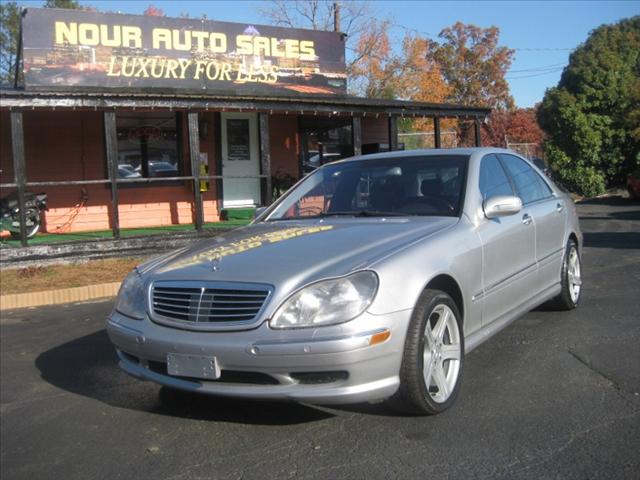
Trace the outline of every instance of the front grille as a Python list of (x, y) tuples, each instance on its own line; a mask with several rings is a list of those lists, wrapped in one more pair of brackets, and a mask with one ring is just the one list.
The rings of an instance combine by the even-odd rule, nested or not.
[(249, 289), (241, 288), (225, 288), (204, 286), (200, 287), (182, 287), (174, 285), (155, 285), (151, 291), (153, 314), (162, 318), (180, 322), (205, 323), (213, 324), (227, 322), (249, 322), (255, 319), (262, 308), (271, 291), (263, 287), (258, 287)]

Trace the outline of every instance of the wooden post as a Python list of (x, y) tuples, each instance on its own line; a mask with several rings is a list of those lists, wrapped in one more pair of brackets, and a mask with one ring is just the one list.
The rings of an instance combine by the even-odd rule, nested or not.
[(362, 154), (362, 121), (361, 117), (354, 116), (352, 119), (352, 127), (354, 156), (358, 156)]
[(475, 146), (478, 147), (482, 146), (481, 133), (481, 126), (480, 119), (475, 117), (474, 121), (475, 141)]
[(112, 209), (112, 232), (115, 239), (120, 239), (119, 211), (119, 201), (117, 180), (118, 178), (118, 149), (117, 142), (116, 115), (115, 111), (104, 111), (104, 124), (106, 155), (108, 170), (108, 177), (110, 181)]
[[(215, 160), (216, 170), (216, 175), (221, 176), (223, 175), (222, 148), (222, 138), (221, 134), (222, 128), (222, 117), (220, 112), (213, 112), (214, 127), (213, 134), (216, 162)], [(223, 206), (223, 182), (222, 178), (217, 178), (215, 181), (216, 189), (217, 211), (219, 218), (221, 214)], [(211, 160), (210, 162), (210, 170), (211, 168)]]
[(189, 111), (188, 114), (188, 126), (189, 148), (191, 171), (191, 175), (194, 177), (193, 184), (195, 215), (195, 227), (198, 232), (202, 232), (204, 220), (203, 211), (202, 194), (200, 190), (200, 146), (199, 131), (198, 112)]
[(265, 186), (264, 187), (263, 197), (265, 205), (270, 205), (272, 201), (272, 190), (271, 167), (270, 142), (269, 133), (269, 116), (265, 113), (259, 113), (259, 127), (260, 149), (261, 175), (266, 176), (265, 181), (260, 184)]
[(391, 116), (388, 120), (389, 151), (394, 151), (398, 150), (398, 134), (397, 121), (397, 117)]
[(340, 6), (338, 2), (334, 2), (333, 4), (334, 22), (334, 31), (336, 32), (340, 32)]
[(435, 148), (439, 149), (442, 148), (441, 143), (441, 134), (440, 117), (435, 116), (437, 117), (434, 117), (434, 144)]
[(18, 199), (20, 239), (21, 246), (25, 247), (29, 244), (27, 243), (26, 220), (25, 195), (26, 172), (24, 147), (23, 116), (22, 111), (11, 111), (11, 129), (14, 181), (17, 186)]

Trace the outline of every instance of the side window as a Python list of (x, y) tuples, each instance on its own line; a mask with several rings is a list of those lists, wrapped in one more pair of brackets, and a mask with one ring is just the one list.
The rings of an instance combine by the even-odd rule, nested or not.
[(480, 168), (480, 190), (484, 200), (496, 196), (505, 195), (509, 196), (514, 194), (513, 190), (506, 174), (498, 159), (494, 154), (483, 157)]
[(513, 180), (520, 196), (524, 204), (530, 203), (551, 196), (552, 192), (548, 186), (532, 168), (524, 161), (516, 156), (505, 154), (500, 154), (500, 157)]

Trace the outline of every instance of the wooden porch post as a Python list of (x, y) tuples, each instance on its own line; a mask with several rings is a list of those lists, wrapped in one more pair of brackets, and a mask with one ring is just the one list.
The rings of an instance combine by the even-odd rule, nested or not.
[(270, 205), (272, 201), (272, 189), (271, 166), (270, 144), (269, 131), (269, 117), (267, 113), (259, 113), (258, 117), (259, 121), (260, 156), (261, 175), (265, 176), (264, 182), (260, 182), (265, 188), (262, 197), (266, 206)]
[(193, 176), (194, 203), (195, 213), (195, 227), (198, 232), (202, 232), (204, 220), (203, 209), (202, 194), (200, 190), (200, 144), (199, 133), (198, 112), (188, 111), (188, 120), (189, 151), (191, 168), (191, 176)]
[(398, 150), (398, 134), (397, 121), (397, 117), (391, 116), (388, 120), (388, 127), (389, 147), (389, 151), (394, 151)]
[(475, 141), (475, 146), (478, 147), (482, 146), (481, 133), (481, 126), (480, 119), (475, 117), (474, 121)]
[(438, 149), (442, 148), (441, 139), (441, 132), (440, 117), (435, 116), (433, 120), (434, 120), (434, 145), (436, 149)]
[(19, 216), (20, 240), (21, 246), (25, 247), (29, 244), (27, 243), (26, 222), (25, 195), (26, 172), (24, 147), (23, 116), (22, 111), (11, 111), (11, 129), (12, 149), (14, 176), (14, 181), (17, 185)]
[(110, 181), (112, 209), (112, 233), (115, 239), (120, 239), (119, 210), (119, 203), (117, 179), (118, 177), (118, 151), (117, 142), (116, 115), (115, 111), (104, 111), (105, 144), (108, 170), (108, 177)]
[(354, 156), (358, 156), (362, 154), (362, 121), (361, 117), (354, 116), (352, 119), (352, 127)]

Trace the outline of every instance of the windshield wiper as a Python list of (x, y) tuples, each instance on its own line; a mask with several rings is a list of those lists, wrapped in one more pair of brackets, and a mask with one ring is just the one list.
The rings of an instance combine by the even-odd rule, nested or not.
[(349, 211), (327, 212), (323, 215), (327, 217), (334, 216), (342, 216), (365, 217), (379, 217), (402, 216), (411, 216), (412, 214), (405, 213), (399, 212), (379, 211), (371, 210), (359, 210), (355, 211)]

